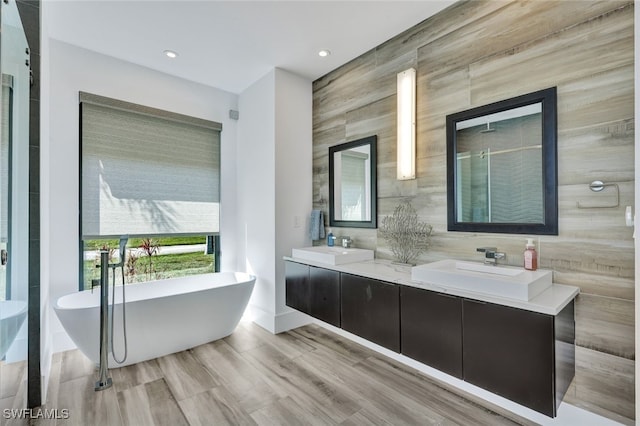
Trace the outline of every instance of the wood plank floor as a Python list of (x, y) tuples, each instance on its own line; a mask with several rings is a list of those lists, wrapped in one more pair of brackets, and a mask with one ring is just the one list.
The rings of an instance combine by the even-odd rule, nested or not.
[(315, 325), (310, 325), (274, 336), (253, 323), (242, 322), (233, 334), (224, 339), (197, 347), (190, 350), (127, 367), (111, 370), (114, 386), (106, 391), (96, 392), (92, 389), (97, 376), (96, 368), (78, 350), (58, 353), (54, 357), (47, 404), (42, 409), (68, 409), (69, 419), (31, 421), (37, 425), (257, 425), (503, 425), (531, 423), (501, 409), (474, 401), (472, 396), (456, 392), (412, 369)]

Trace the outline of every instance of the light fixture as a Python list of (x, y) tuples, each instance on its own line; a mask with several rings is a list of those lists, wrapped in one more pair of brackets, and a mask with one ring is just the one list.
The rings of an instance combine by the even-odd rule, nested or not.
[(165, 50), (164, 53), (166, 56), (172, 59), (176, 58), (178, 56), (177, 52), (170, 50)]
[(319, 51), (318, 54), (320, 57), (326, 57), (330, 55), (332, 55), (331, 54), (330, 50), (326, 49), (323, 49)]
[(415, 156), (416, 146), (415, 142), (416, 134), (416, 71), (413, 67), (407, 70), (397, 74), (397, 179), (402, 180), (415, 179)]

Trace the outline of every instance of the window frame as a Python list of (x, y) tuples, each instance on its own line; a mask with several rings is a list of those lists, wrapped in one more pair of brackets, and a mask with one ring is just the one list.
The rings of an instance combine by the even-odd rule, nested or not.
[[(220, 132), (220, 150), (222, 140), (221, 136), (222, 130), (222, 123), (211, 121), (150, 107), (79, 91), (79, 122), (78, 151), (79, 155), (78, 182), (78, 198), (79, 202), (78, 211), (79, 250), (78, 269), (78, 289), (81, 291), (92, 288), (90, 284), (86, 288), (84, 276), (84, 261), (85, 241), (82, 227), (83, 223), (83, 150), (82, 129), (83, 125), (82, 106), (83, 102), (93, 103), (130, 112), (149, 115), (164, 119), (208, 128)], [(213, 266), (214, 272), (220, 272), (220, 232), (215, 233), (179, 233), (141, 234), (129, 235), (129, 238), (164, 238), (184, 236), (205, 236), (207, 240), (207, 248), (211, 237), (214, 260)], [(110, 235), (92, 236), (92, 240), (101, 239), (113, 239), (119, 237)], [(221, 187), (221, 172), (218, 183)], [(221, 188), (218, 189), (219, 196), (221, 199)], [(223, 160), (220, 156), (220, 167)], [(217, 203), (221, 204), (220, 199)]]

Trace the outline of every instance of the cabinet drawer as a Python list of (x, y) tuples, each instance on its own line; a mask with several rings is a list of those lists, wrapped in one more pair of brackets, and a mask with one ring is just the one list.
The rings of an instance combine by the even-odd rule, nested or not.
[(340, 316), (340, 272), (314, 267), (310, 267), (309, 273), (310, 291), (309, 314), (316, 318), (338, 327), (341, 325)]
[(400, 344), (399, 287), (396, 285), (358, 276), (341, 273), (341, 308), (342, 328), (346, 330), (396, 352), (400, 352)]
[(454, 296), (443, 295), (435, 292), (410, 287), (402, 286), (400, 295), (401, 305), (401, 352), (407, 356), (458, 378), (462, 378), (462, 299)]
[(310, 296), (309, 273), (309, 266), (293, 262), (285, 262), (285, 304), (290, 307), (305, 313), (310, 313), (309, 306)]
[(555, 416), (554, 351), (554, 322), (551, 316), (493, 304), (464, 299), (463, 304), (463, 348), (464, 380), (552, 417)]

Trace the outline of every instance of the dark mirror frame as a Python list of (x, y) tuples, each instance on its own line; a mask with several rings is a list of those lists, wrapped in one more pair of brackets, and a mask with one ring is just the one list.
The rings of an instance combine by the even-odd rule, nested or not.
[[(549, 235), (558, 235), (557, 159), (557, 95), (556, 86), (531, 93), (460, 112), (446, 116), (447, 144), (447, 193), (448, 231), (526, 234)], [(457, 175), (456, 166), (456, 123), (490, 114), (537, 103), (542, 102), (542, 170), (544, 197), (544, 223), (498, 223), (458, 222), (456, 216), (457, 204), (455, 175)]]
[[(331, 227), (375, 228), (377, 228), (377, 136), (373, 135), (368, 137), (329, 147), (329, 222)], [(358, 147), (365, 145), (369, 145), (370, 149), (370, 164), (371, 186), (370, 190), (371, 202), (371, 220), (367, 221), (354, 221), (336, 220), (334, 210), (335, 201), (334, 194), (334, 184), (335, 180), (334, 173), (334, 153)]]

